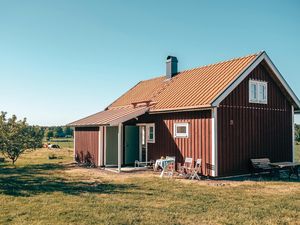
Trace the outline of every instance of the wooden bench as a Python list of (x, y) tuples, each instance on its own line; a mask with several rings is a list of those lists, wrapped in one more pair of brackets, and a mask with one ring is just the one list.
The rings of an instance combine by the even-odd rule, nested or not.
[(265, 172), (269, 172), (271, 175), (274, 170), (275, 170), (274, 168), (270, 166), (270, 162), (271, 163), (269, 158), (259, 158), (257, 159), (250, 159), (252, 167), (252, 175), (254, 175), (256, 173)]

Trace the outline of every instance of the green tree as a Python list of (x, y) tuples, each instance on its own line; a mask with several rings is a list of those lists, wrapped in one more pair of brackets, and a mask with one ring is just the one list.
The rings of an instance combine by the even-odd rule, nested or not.
[(295, 140), (299, 142), (300, 142), (300, 125), (299, 124), (295, 124)]
[(64, 137), (65, 135), (63, 130), (62, 127), (55, 127), (54, 130), (54, 137), (59, 138), (60, 137)]
[(64, 127), (64, 134), (65, 136), (70, 135), (68, 136), (73, 136), (73, 131), (71, 127)]
[(14, 114), (11, 118), (6, 119), (6, 113), (1, 111), (0, 120), (0, 151), (7, 157), (12, 160), (13, 165), (22, 153), (28, 149), (35, 149), (42, 146), (42, 140), (44, 136), (44, 130), (37, 126), (30, 126), (26, 123), (26, 119), (21, 120), (17, 120), (17, 118)]
[(51, 130), (47, 130), (46, 136), (48, 140), (54, 136), (54, 132)]

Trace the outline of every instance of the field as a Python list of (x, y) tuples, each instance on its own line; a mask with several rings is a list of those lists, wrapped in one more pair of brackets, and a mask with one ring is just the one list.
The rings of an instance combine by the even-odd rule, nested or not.
[(51, 140), (49, 141), (44, 140), (44, 143), (56, 144), (60, 146), (62, 148), (73, 148), (74, 142), (73, 143), (73, 138), (51, 138)]
[[(17, 161), (16, 168), (7, 163), (0, 165), (0, 200), (1, 204), (0, 217), (0, 224), (108, 224), (236, 224), (299, 224), (300, 218), (300, 182), (293, 180), (271, 180), (260, 178), (256, 181), (193, 181), (177, 179), (158, 179), (158, 174), (153, 172), (116, 174), (97, 169), (77, 167), (72, 162), (73, 154), (72, 149), (64, 148), (55, 152), (57, 159), (51, 160), (47, 159), (54, 151), (46, 149), (39, 149), (32, 152), (28, 152)], [(300, 145), (297, 145), (297, 156), (299, 161)]]

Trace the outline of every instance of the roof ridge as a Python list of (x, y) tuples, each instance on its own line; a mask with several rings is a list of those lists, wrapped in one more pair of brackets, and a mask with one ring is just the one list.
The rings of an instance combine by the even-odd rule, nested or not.
[(184, 70), (179, 72), (178, 75), (181, 73), (186, 72), (192, 71), (193, 70), (207, 67), (216, 65), (224, 63), (233, 61), (249, 57), (253, 56), (257, 56), (261, 54), (261, 53), (265, 51), (260, 51), (255, 53), (254, 53), (239, 57), (229, 59), (221, 61), (214, 63), (209, 64), (196, 67), (189, 69)]
[[(212, 64), (204, 65), (189, 69), (181, 71), (175, 76), (169, 79), (164, 75), (159, 76), (144, 80), (142, 80), (135, 85), (109, 105), (106, 109), (118, 106), (122, 106), (127, 105), (136, 99), (146, 101), (146, 100), (155, 101), (160, 98), (163, 93), (169, 90), (170, 86), (179, 79), (179, 80), (187, 75), (187, 78), (190, 73), (198, 73), (198, 71), (206, 70), (210, 70), (210, 66), (214, 70), (215, 67), (224, 67), (231, 66), (228, 64), (238, 64), (244, 61), (248, 61), (252, 58), (256, 58), (264, 52), (262, 51), (255, 53), (246, 55), (217, 62)], [(209, 76), (211, 72), (207, 71)], [(145, 88), (144, 91), (140, 88)]]
[(160, 78), (162, 78), (166, 75), (160, 75), (160, 76), (149, 78), (151, 79), (140, 80), (140, 82), (144, 82), (154, 80)]
[[(262, 50), (255, 53), (252, 53), (247, 55), (233, 58), (221, 61), (218, 62), (205, 65), (202, 65), (188, 69), (183, 70), (178, 72), (177, 76), (184, 72), (188, 72), (193, 70), (207, 67), (220, 64), (223, 63), (232, 61), (253, 56), (257, 56), (266, 51)], [(156, 79), (165, 77), (167, 75), (162, 75), (148, 79), (142, 80), (139, 81), (141, 82), (145, 82), (150, 81)], [(170, 80), (172, 80), (171, 78)]]

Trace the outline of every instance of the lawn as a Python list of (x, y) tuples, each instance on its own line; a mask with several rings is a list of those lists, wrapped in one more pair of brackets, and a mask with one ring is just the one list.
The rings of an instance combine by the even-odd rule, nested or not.
[[(8, 164), (0, 164), (0, 200), (1, 204), (0, 217), (0, 224), (119, 224), (244, 224), (299, 224), (300, 218), (300, 182), (294, 181), (269, 181), (262, 179), (258, 181), (192, 181), (176, 179), (160, 179), (157, 174), (152, 172), (133, 174), (115, 174), (96, 169), (77, 167), (72, 162), (73, 153), (71, 149), (66, 148), (54, 151), (59, 159), (49, 160), (48, 156), (54, 152), (44, 148), (32, 152), (28, 152), (19, 159), (15, 168)], [(298, 156), (300, 148), (298, 144)]]

